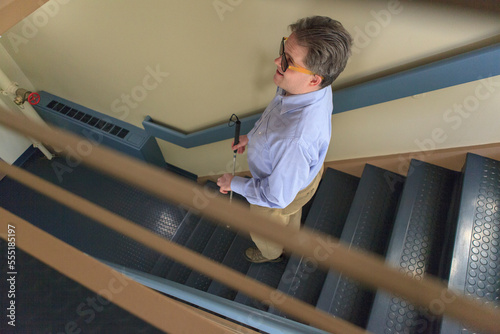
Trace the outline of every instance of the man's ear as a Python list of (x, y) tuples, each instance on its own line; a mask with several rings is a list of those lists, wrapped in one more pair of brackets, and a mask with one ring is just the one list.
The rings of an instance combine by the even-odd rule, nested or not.
[(314, 87), (318, 86), (322, 83), (322, 79), (321, 76), (317, 75), (313, 75), (310, 81), (310, 86)]

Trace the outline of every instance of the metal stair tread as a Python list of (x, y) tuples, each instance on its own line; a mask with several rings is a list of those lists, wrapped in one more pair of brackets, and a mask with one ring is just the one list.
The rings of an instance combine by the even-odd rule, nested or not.
[[(451, 262), (446, 265), (451, 268), (448, 279), (448, 288), (487, 304), (500, 306), (500, 292), (498, 288), (500, 280), (500, 248), (499, 244), (500, 230), (500, 161), (468, 153), (463, 174), (463, 185), (461, 193), (460, 205), (458, 210), (456, 234), (452, 240), (454, 246), (451, 252)], [(458, 322), (445, 317), (441, 326), (441, 333), (475, 333)]]
[[(227, 266), (241, 273), (245, 273), (246, 274), (251, 264), (244, 257), (244, 253), (247, 248), (252, 246), (253, 242), (251, 241), (249, 236), (246, 236), (238, 234), (234, 239), (222, 262), (222, 264)], [(212, 281), (207, 291), (212, 294), (228, 299), (233, 300), (238, 292), (230, 288), (223, 284), (216, 281)]]
[[(185, 245), (191, 235), (197, 226), (201, 218), (193, 213), (188, 211), (185, 216), (174, 235), (171, 241), (181, 245)], [(165, 277), (169, 271), (172, 266), (177, 262), (163, 255), (162, 254), (151, 271), (151, 274), (157, 276), (161, 277)]]
[[(441, 242), (446, 226), (449, 222), (449, 212), (452, 196), (459, 182), (459, 173), (437, 166), (412, 159), (404, 186), (386, 256), (386, 263), (416, 279), (420, 279), (427, 273), (437, 275), (441, 254)], [(366, 330), (376, 333), (384, 333), (388, 330), (396, 333), (413, 332), (417, 326), (421, 328), (423, 322), (429, 329), (433, 324), (435, 317), (430, 317), (426, 311), (414, 306), (403, 299), (378, 290), (375, 297)]]
[[(216, 226), (212, 223), (205, 219), (201, 219), (186, 243), (185, 246), (191, 250), (201, 253), (202, 252), (215, 229)], [(187, 279), (192, 271), (193, 270), (189, 268), (180, 263), (175, 262), (172, 266), (168, 272), (166, 278), (175, 282), (184, 283)]]
[[(284, 256), (282, 261), (277, 263), (264, 263), (258, 264), (252, 263), (247, 273), (247, 276), (256, 280), (273, 288), (277, 287), (284, 272), (288, 261), (288, 257)], [(249, 297), (239, 291), (233, 301), (257, 308), (258, 309), (266, 311), (269, 306), (261, 302)]]
[[(306, 219), (304, 226), (313, 230), (339, 238), (345, 223), (349, 208), (351, 204), (359, 182), (359, 178), (327, 167), (324, 173), (321, 183), (317, 191), (309, 213)], [(300, 257), (302, 256), (292, 256), (289, 261), (278, 286), (278, 290), (295, 297), (314, 306), (320, 293), (326, 274), (324, 270), (318, 268), (315, 259)], [(271, 307), (269, 312), (287, 317), (283, 312)]]
[[(159, 258), (160, 254), (141, 244), (112, 230), (107, 228), (91, 219), (72, 210), (6, 177), (2, 182), (2, 187), (8, 195), (1, 197), (0, 205), (15, 214), (87, 254), (138, 270), (150, 272)], [(110, 178), (83, 165), (74, 166), (72, 173), (66, 173), (61, 181), (54, 172), (53, 165), (57, 163), (64, 165), (67, 161), (62, 157), (56, 157), (50, 162), (40, 157), (42, 153), (36, 153), (24, 164), (23, 169), (93, 202), (102, 200), (99, 205), (128, 219), (164, 237), (169, 239), (180, 222), (177, 218), (181, 219), (183, 210), (173, 205), (157, 200), (153, 200), (149, 207), (153, 212), (143, 211), (143, 207), (136, 205), (136, 198), (152, 199), (148, 195), (139, 191), (131, 186)], [(168, 210), (167, 218), (159, 223), (157, 217), (162, 210)], [(143, 212), (144, 221), (139, 219), (137, 213), (132, 214), (130, 207), (134, 207), (137, 212)], [(90, 185), (81, 181), (86, 178), (94, 182)], [(9, 195), (9, 188), (14, 191)], [(23, 202), (17, 199), (23, 197)], [(67, 222), (61, 225), (57, 222)], [(103, 191), (102, 186), (108, 190)]]
[[(371, 165), (366, 164), (364, 169), (340, 239), (347, 247), (354, 247), (372, 252), (384, 256), (391, 233), (386, 232), (392, 230), (397, 207), (405, 177)], [(360, 284), (345, 277), (336, 271), (329, 270), (316, 306), (320, 309), (364, 328), (371, 306), (371, 302), (374, 296), (372, 291), (365, 288)]]
[[(225, 226), (218, 225), (215, 229), (202, 254), (208, 258), (217, 262), (222, 262), (236, 235), (236, 233)], [(207, 291), (211, 283), (212, 279), (200, 273), (193, 271), (185, 282), (185, 285), (196, 288), (203, 291)]]

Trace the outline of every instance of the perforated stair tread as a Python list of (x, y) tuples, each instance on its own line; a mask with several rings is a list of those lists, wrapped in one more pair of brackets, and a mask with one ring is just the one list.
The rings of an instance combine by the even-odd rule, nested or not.
[[(343, 228), (355, 193), (359, 182), (359, 178), (330, 168), (324, 172), (323, 178), (319, 187), (304, 225), (306, 227), (319, 232), (339, 238)], [(278, 290), (282, 291), (289, 295), (293, 296), (314, 306), (320, 294), (327, 272), (318, 268), (316, 260), (312, 258), (307, 258), (300, 256), (292, 256), (282, 277), (278, 286)], [(287, 317), (284, 313), (272, 307), (268, 310), (272, 313)]]
[[(67, 159), (63, 157), (55, 157), (50, 162), (37, 154), (22, 167), (28, 171), (42, 178), (121, 216), (151, 230), (164, 238), (171, 239), (187, 212), (184, 208), (162, 200), (131, 185), (110, 177), (82, 164), (74, 166), (75, 162), (68, 163)], [(69, 166), (73, 167), (68, 170)]]
[[(0, 196), (0, 205), (6, 209), (80, 250), (92, 256), (134, 269), (150, 273), (159, 258), (160, 254), (137, 242), (105, 227), (98, 223), (6, 177), (2, 181), (2, 192), (7, 196)], [(179, 207), (162, 201), (135, 188), (81, 165), (72, 165), (71, 173), (59, 174), (55, 172), (55, 166), (64, 166), (68, 169), (68, 164), (65, 158), (57, 157), (50, 161), (44, 158), (41, 153), (36, 153), (22, 166), (25, 170), (93, 202), (138, 224), (169, 240), (177, 229), (186, 211)]]
[[(236, 235), (236, 233), (225, 226), (218, 225), (204, 249), (202, 255), (217, 262), (222, 262)], [(212, 279), (200, 273), (193, 271), (188, 278), (185, 285), (204, 291), (207, 291), (212, 281)]]
[[(198, 224), (189, 238), (185, 245), (189, 249), (199, 253), (202, 253), (207, 243), (210, 239), (216, 227), (216, 225), (206, 219), (202, 219)], [(182, 264), (176, 262), (172, 266), (168, 272), (166, 278), (172, 281), (183, 284), (185, 283), (192, 271), (193, 270), (187, 267)]]
[[(458, 211), (458, 220), (451, 261), (449, 280), (449, 288), (481, 302), (500, 307), (500, 174), (500, 162), (473, 154), (468, 154), (464, 171), (464, 177), (459, 210)], [(451, 319), (445, 318), (441, 328), (441, 333), (475, 333)]]
[[(449, 218), (449, 214), (452, 198), (459, 185), (459, 173), (412, 159), (399, 206), (386, 257), (386, 263), (416, 279), (421, 279), (426, 272), (435, 276), (438, 272), (442, 249), (443, 236), (447, 224), (454, 224)], [(422, 328), (423, 324), (428, 328), (432, 327), (435, 317), (430, 317), (426, 311), (417, 308), (399, 297), (389, 295), (379, 290), (376, 295), (368, 322), (367, 329), (374, 333), (407, 333)]]
[[(405, 177), (371, 165), (366, 164), (344, 227), (340, 240), (347, 246), (365, 250), (384, 256), (386, 251), (393, 226), (396, 212)], [(362, 327), (365, 327), (374, 296), (374, 292), (347, 278), (336, 271), (330, 270), (326, 278), (316, 306), (320, 309)]]

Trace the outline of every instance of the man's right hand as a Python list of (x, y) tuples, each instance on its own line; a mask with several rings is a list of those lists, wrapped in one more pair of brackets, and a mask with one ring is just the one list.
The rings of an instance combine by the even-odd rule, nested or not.
[(231, 147), (233, 151), (237, 149), (237, 153), (240, 154), (244, 153), (246, 145), (247, 145), (249, 141), (247, 135), (243, 135), (239, 137), (239, 143), (236, 145), (234, 145), (234, 139), (231, 146)]

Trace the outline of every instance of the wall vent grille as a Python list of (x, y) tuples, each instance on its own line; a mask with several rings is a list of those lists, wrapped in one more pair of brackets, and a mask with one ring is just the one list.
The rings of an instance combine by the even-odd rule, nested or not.
[(102, 145), (104, 145), (136, 158), (158, 166), (164, 168), (166, 163), (162, 153), (155, 138), (147, 133), (145, 130), (119, 119), (113, 117), (62, 98), (44, 91), (40, 91), (40, 102), (33, 107), (44, 121), (53, 126), (61, 128)]
[(130, 131), (119, 126), (105, 121), (99, 118), (85, 113), (81, 111), (66, 105), (55, 100), (51, 100), (47, 105), (47, 108), (51, 109), (65, 116), (86, 124), (92, 126), (101, 131), (117, 137), (122, 139), (126, 137), (129, 132)]

